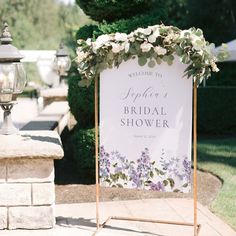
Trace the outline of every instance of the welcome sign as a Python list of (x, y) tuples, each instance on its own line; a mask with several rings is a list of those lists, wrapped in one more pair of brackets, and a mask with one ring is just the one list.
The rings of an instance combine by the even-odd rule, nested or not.
[(191, 168), (192, 96), (192, 81), (182, 77), (187, 66), (180, 62), (178, 57), (176, 57), (172, 66), (163, 63), (152, 68), (147, 65), (139, 67), (137, 58), (122, 63), (119, 68), (107, 69), (100, 74), (100, 177), (101, 185), (104, 186), (135, 188), (156, 190), (160, 191), (189, 192), (190, 188)]

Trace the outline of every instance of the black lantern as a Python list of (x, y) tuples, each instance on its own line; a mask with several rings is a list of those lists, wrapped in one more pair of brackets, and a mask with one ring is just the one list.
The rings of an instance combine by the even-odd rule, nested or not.
[(24, 70), (23, 66), (20, 61), (24, 57), (19, 53), (18, 49), (11, 44), (12, 38), (8, 28), (8, 24), (4, 23), (3, 30), (0, 39), (1, 44), (0, 47), (0, 105), (4, 112), (4, 119), (2, 127), (0, 131), (1, 134), (14, 134), (18, 132), (18, 130), (13, 124), (11, 118), (11, 110), (16, 101), (17, 94), (22, 93), (26, 83), (26, 74)]
[(56, 52), (55, 57), (56, 55), (54, 62), (54, 68), (57, 72), (60, 78), (60, 83), (61, 83), (64, 76), (67, 76), (67, 72), (69, 71), (71, 64), (71, 60), (68, 53), (67, 52), (64, 47), (63, 43), (60, 43), (59, 47)]

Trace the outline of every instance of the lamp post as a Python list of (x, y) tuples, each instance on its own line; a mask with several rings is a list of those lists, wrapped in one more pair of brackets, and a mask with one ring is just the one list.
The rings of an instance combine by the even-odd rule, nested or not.
[(54, 62), (54, 68), (59, 76), (59, 79), (60, 85), (64, 77), (67, 76), (67, 73), (71, 66), (71, 60), (68, 53), (67, 52), (64, 47), (63, 43), (60, 43), (59, 47), (56, 52), (55, 57), (56, 55)]
[(3, 124), (0, 131), (0, 134), (4, 134), (7, 135), (11, 134), (15, 134), (19, 131), (13, 124), (11, 118), (11, 110), (16, 102), (17, 94), (22, 93), (26, 83), (26, 75), (23, 66), (20, 61), (24, 57), (19, 53), (18, 49), (11, 44), (12, 38), (8, 28), (8, 24), (4, 22), (4, 26), (0, 38), (1, 45), (0, 46), (0, 105), (4, 112), (4, 117)]

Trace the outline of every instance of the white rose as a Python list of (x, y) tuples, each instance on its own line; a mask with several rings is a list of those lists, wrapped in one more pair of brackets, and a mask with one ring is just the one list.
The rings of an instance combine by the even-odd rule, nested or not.
[(219, 70), (217, 66), (214, 61), (212, 61), (210, 62), (212, 69), (213, 72), (218, 72)]
[(186, 37), (185, 34), (188, 33), (186, 34), (191, 34), (191, 31), (189, 30), (182, 30), (180, 33), (180, 37), (182, 38)]
[(92, 49), (95, 54), (97, 51), (101, 46), (102, 45), (96, 42), (92, 42)]
[(128, 52), (130, 47), (130, 43), (125, 43), (125, 44), (124, 48), (126, 53)]
[(92, 43), (91, 38), (89, 38), (86, 40), (86, 44), (89, 46), (91, 46)]
[(123, 33), (116, 33), (115, 36), (115, 40), (118, 41), (126, 41), (127, 39), (127, 34)]
[(153, 32), (153, 35), (157, 38), (159, 35), (160, 37), (160, 32), (158, 28), (154, 30), (156, 31)]
[(88, 57), (87, 56), (87, 53), (84, 52), (80, 50), (77, 50), (77, 61), (80, 62), (84, 60), (84, 58)]
[(165, 55), (167, 52), (168, 51), (164, 48), (160, 46), (156, 46), (155, 48), (154, 46), (154, 51), (159, 55)]
[(134, 32), (137, 33), (144, 33), (144, 28), (139, 28)]
[(125, 44), (124, 43), (119, 45), (120, 51), (124, 50), (125, 48)]
[(112, 45), (112, 52), (115, 53), (119, 53), (120, 51), (120, 45), (115, 43), (110, 44)]
[(151, 43), (154, 43), (156, 40), (156, 38), (153, 34), (148, 37), (148, 41)]
[(133, 36), (129, 38), (130, 43), (131, 42), (134, 42), (135, 40), (135, 36), (134, 38)]
[(99, 43), (97, 44), (101, 45), (109, 41), (110, 40), (110, 36), (105, 34), (106, 35), (102, 35), (97, 38), (96, 43)]
[(152, 45), (152, 44), (145, 42), (141, 44), (140, 47), (143, 53), (144, 52), (149, 52), (153, 46)]
[(82, 44), (84, 41), (85, 40), (79, 39), (77, 41), (78, 44)]
[(174, 35), (172, 34), (170, 34), (166, 36), (164, 40), (164, 42), (168, 43), (172, 43), (171, 42), (174, 37)]
[(150, 35), (152, 33), (152, 29), (151, 28), (148, 28), (144, 29), (143, 33), (146, 35)]

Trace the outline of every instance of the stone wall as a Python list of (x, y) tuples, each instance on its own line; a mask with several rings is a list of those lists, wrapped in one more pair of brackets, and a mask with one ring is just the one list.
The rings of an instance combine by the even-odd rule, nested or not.
[[(63, 155), (63, 151), (60, 145), (59, 135), (52, 131), (29, 131), (21, 136), (20, 135), (10, 136), (5, 136), (1, 135), (1, 141), (12, 139), (12, 145), (17, 145), (17, 152), (6, 157), (2, 159), (2, 154), (0, 157), (0, 229), (15, 229), (19, 228), (30, 229), (44, 229), (51, 228), (55, 225), (54, 208), (55, 201), (54, 180), (54, 163), (53, 159), (60, 159)], [(36, 140), (23, 138), (28, 135), (30, 137), (38, 137)], [(0, 155), (1, 153), (2, 149), (6, 148), (0, 142)], [(27, 156), (27, 148), (28, 150), (28, 159)]]

